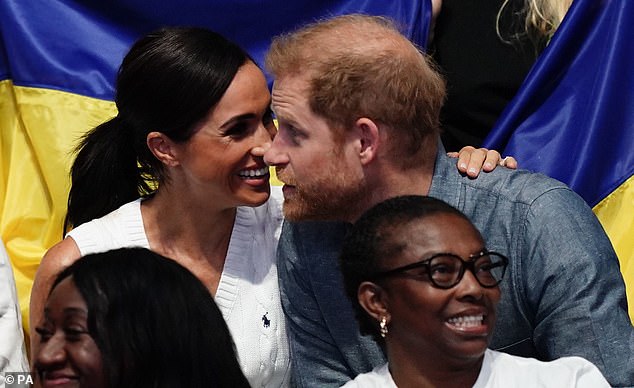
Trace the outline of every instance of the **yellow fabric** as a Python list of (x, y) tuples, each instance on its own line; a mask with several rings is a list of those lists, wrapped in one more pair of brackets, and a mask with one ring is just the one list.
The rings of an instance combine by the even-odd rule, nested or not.
[(57, 91), (14, 86), (11, 81), (0, 81), (0, 177), (0, 233), (12, 262), (26, 332), (28, 333), (28, 310), (31, 286), (39, 261), (47, 249), (61, 239), (63, 218), (66, 210), (66, 203), (69, 184), (69, 170), (72, 149), (78, 139), (84, 132), (115, 114), (114, 103)]
[(634, 176), (632, 176), (594, 207), (593, 210), (603, 225), (616, 251), (619, 258), (622, 273), (626, 284), (626, 288), (630, 317), (634, 323)]
[(270, 171), (271, 177), (270, 181), (272, 185), (279, 186), (283, 185), (281, 181), (279, 181), (276, 175), (275, 170), (274, 168), (270, 168)]

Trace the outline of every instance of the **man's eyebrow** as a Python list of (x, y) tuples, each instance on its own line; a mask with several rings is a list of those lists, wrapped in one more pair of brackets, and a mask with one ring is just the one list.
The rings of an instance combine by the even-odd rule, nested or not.
[(282, 114), (280, 117), (273, 108), (271, 104), (271, 110), (274, 114), (275, 118), (279, 123), (280, 119), (285, 123), (293, 126), (297, 126), (298, 124), (294, 117), (291, 113)]

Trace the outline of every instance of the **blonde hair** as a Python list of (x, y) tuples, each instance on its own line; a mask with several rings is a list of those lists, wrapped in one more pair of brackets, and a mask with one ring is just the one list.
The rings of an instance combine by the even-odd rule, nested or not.
[(356, 14), (341, 16), (308, 25), (292, 33), (275, 38), (267, 55), (266, 68), (277, 79), (289, 76), (298, 76), (307, 81), (309, 105), (312, 111), (326, 119), (338, 139), (361, 117), (367, 117), (390, 128), (390, 148), (400, 164), (404, 168), (420, 166), (421, 158), (435, 160), (435, 147), (427, 147), (430, 140), (436, 141), (439, 131), (439, 114), (445, 95), (445, 83), (428, 58), (412, 43), (402, 35), (391, 20), (383, 17)]
[[(557, 28), (558, 28), (571, 5), (573, 0), (524, 0), (524, 9), (520, 12), (520, 16), (524, 16), (524, 24), (522, 33), (511, 34), (511, 38), (519, 39), (523, 35), (527, 35), (532, 41), (550, 41)], [(509, 4), (509, 0), (505, 0), (499, 10), (496, 19), (496, 30), (499, 37), (505, 42), (510, 43), (510, 41), (502, 36), (500, 29), (500, 19), (502, 14)]]

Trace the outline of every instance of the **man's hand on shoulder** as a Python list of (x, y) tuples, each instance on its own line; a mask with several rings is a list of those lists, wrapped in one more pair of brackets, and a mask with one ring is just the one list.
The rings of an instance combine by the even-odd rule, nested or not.
[(493, 171), (497, 166), (501, 166), (516, 170), (518, 166), (516, 159), (511, 156), (509, 156), (502, 158), (501, 154), (495, 150), (490, 150), (486, 148), (477, 148), (470, 146), (465, 146), (458, 152), (447, 152), (448, 156), (458, 158), (457, 164), (458, 170), (462, 173), (467, 175), (472, 178), (475, 178), (479, 175), (480, 171), (489, 172)]

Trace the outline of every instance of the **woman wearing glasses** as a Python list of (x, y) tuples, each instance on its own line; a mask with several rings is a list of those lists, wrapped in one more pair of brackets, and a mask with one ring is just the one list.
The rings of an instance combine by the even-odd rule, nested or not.
[(347, 236), (341, 256), (341, 266), (347, 292), (355, 307), (362, 332), (369, 333), (385, 347), (388, 363), (347, 383), (345, 387), (496, 387), (523, 386), (562, 387), (610, 387), (595, 365), (582, 358), (568, 357), (549, 362), (517, 357), (486, 349), (494, 327), (496, 306), (500, 298), (499, 285), (509, 261), (503, 254), (488, 251), (480, 234), (466, 216), (441, 200), (418, 196), (404, 196), (388, 200), (374, 207), (359, 219)]

